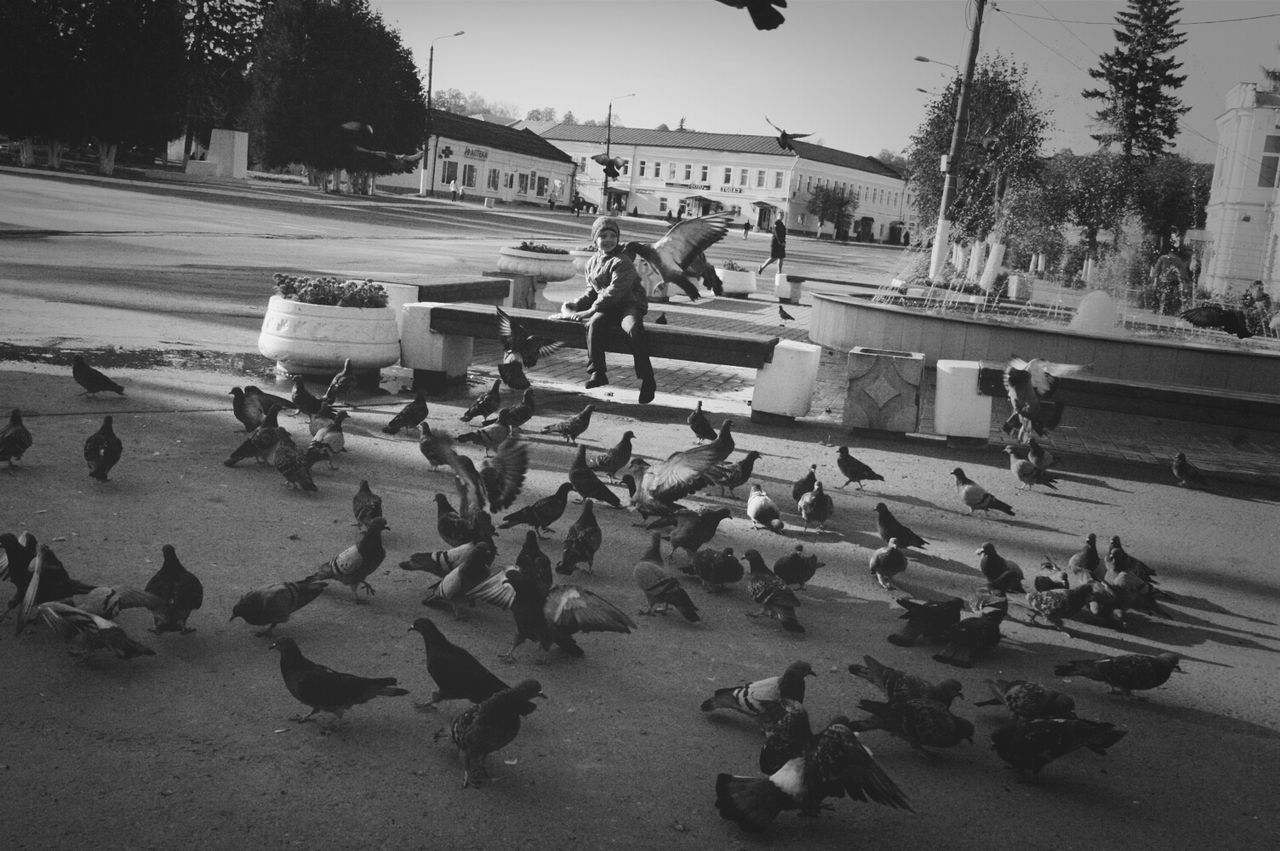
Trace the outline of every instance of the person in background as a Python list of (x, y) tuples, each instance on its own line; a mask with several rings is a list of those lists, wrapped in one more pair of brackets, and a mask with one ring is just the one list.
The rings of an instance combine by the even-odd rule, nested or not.
[(758, 267), (757, 274), (761, 273), (772, 263), (776, 261), (778, 273), (782, 273), (786, 250), (787, 229), (780, 214), (774, 223), (770, 252), (770, 258)]
[(744, 240), (747, 239), (750, 232), (752, 228), (751, 227), (750, 221), (744, 221), (742, 228), (743, 232), (743, 236)]
[(1272, 327), (1272, 319), (1273, 305), (1271, 297), (1265, 290), (1261, 280), (1255, 280), (1241, 296), (1241, 306), (1245, 315), (1247, 327), (1257, 335), (1264, 336), (1275, 336), (1275, 331)]
[(648, 301), (642, 283), (634, 265), (621, 248), (619, 226), (615, 218), (600, 215), (592, 224), (592, 239), (597, 251), (588, 261), (584, 274), (587, 288), (577, 300), (563, 303), (558, 317), (587, 323), (587, 339), (589, 378), (585, 386), (590, 389), (608, 384), (605, 343), (608, 327), (619, 327), (630, 337), (636, 377), (641, 380), (639, 404), (648, 404), (654, 399), (656, 383), (642, 318), (648, 311)]
[(458, 187), (456, 179), (450, 182), (451, 200), (456, 202), (458, 199)]

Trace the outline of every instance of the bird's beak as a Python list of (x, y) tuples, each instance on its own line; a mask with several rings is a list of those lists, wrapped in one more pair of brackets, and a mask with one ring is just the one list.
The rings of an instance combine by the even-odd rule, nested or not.
[(537, 698), (541, 698), (545, 700), (549, 700), (549, 698), (544, 692), (540, 692), (533, 697)]
[(984, 554), (982, 549), (979, 549), (975, 551), (975, 554), (980, 555)]
[(231, 622), (235, 620), (237, 616), (233, 614), (230, 618), (228, 622)]

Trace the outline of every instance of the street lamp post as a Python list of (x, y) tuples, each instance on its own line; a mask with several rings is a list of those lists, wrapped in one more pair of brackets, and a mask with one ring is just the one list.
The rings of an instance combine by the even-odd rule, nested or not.
[[(434, 48), (435, 42), (444, 39), (464, 35), (466, 31), (459, 31), (452, 34), (439, 37), (431, 41), (429, 51), (427, 92), (426, 137), (424, 148), (430, 149), (431, 135), (431, 122)], [(425, 156), (422, 165), (422, 170), (420, 176), (420, 187), (419, 196), (434, 196), (435, 163), (436, 157), (436, 152), (429, 150), (425, 152), (430, 154), (430, 178), (428, 182), (428, 172)]]
[[(614, 97), (609, 102), (607, 118), (606, 143), (606, 149), (605, 156), (607, 162), (610, 158), (611, 142), (612, 104), (616, 100), (634, 96), (636, 93), (630, 93), (623, 95)], [(602, 204), (605, 209), (605, 213), (609, 213), (609, 203), (607, 194), (609, 182), (608, 169), (611, 166), (606, 162), (603, 180), (602, 195)]]
[[(949, 152), (942, 164), (944, 179), (943, 189), (937, 216), (937, 225), (931, 256), (929, 280), (937, 281), (941, 276), (950, 234), (950, 222), (948, 217), (955, 193), (955, 176), (961, 144), (980, 41), (980, 32), (986, 0), (976, 0), (974, 20), (972, 26), (966, 63), (961, 79), (955, 118)], [(930, 62), (945, 65), (959, 71), (958, 67), (917, 55), (916, 61)]]

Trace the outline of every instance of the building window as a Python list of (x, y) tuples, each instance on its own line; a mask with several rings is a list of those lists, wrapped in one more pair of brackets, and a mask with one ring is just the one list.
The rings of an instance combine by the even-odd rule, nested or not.
[(659, 197), (658, 202), (658, 212), (663, 213), (668, 211), (668, 198), (664, 197)]
[(808, 176), (806, 184), (806, 191), (811, 191), (813, 184), (813, 180), (812, 176)]
[(763, 188), (765, 185), (765, 174), (766, 174), (764, 170), (758, 170), (756, 177), (756, 188)]
[(742, 168), (739, 175), (739, 186), (746, 186), (748, 182), (748, 169)]
[(646, 169), (647, 163), (643, 160), (639, 161), (638, 176), (641, 177), (646, 177)]
[(457, 161), (447, 160), (443, 163), (441, 182), (446, 185), (451, 183), (457, 179), (458, 175), (458, 165)]
[(463, 186), (473, 189), (476, 185), (477, 172), (478, 170), (476, 166), (472, 164), (464, 164), (463, 169)]
[(542, 197), (546, 196), (549, 186), (549, 178), (542, 176), (537, 178), (537, 184), (536, 194), (538, 197)]
[(488, 177), (487, 188), (495, 191), (499, 189), (500, 181), (500, 170), (491, 168), (488, 172)]
[(684, 164), (684, 180), (689, 182), (692, 178), (692, 164)]
[(783, 172), (779, 171), (775, 171), (774, 176), (774, 189), (782, 189), (783, 183)]
[(1277, 186), (1277, 176), (1280, 171), (1280, 136), (1267, 136), (1265, 140), (1258, 181), (1258, 187), (1265, 188), (1273, 188)]
[(515, 173), (506, 173), (503, 183), (504, 188), (511, 189), (515, 186)]
[(700, 173), (701, 175), (700, 180), (705, 183), (709, 180), (709, 166), (703, 164), (700, 168)]
[(517, 194), (528, 194), (529, 188), (529, 175), (525, 173), (519, 174)]
[(653, 174), (655, 178), (661, 178), (661, 162), (655, 162)]
[(724, 168), (723, 185), (730, 185), (732, 182), (732, 170), (729, 166)]
[(676, 176), (676, 164), (673, 162), (668, 164), (668, 180), (674, 180)]

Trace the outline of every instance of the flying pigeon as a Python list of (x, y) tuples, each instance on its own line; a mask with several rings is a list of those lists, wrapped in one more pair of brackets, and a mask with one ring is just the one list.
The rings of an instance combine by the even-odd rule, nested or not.
[(536, 366), (540, 358), (547, 356), (563, 348), (565, 343), (535, 335), (529, 334), (518, 320), (514, 319), (500, 307), (495, 307), (499, 324), (499, 338), (504, 350), (503, 359), (498, 368), (502, 381), (512, 388), (518, 390), (528, 389), (530, 385), (523, 369)]
[(1042, 436), (1060, 423), (1064, 407), (1053, 399), (1058, 378), (1092, 371), (1092, 365), (1057, 364), (1039, 358), (1028, 361), (1015, 357), (1009, 361), (1003, 373), (1003, 381), (1013, 413), (1001, 427), (1007, 433), (1018, 431), (1023, 442), (1033, 433)]
[(424, 148), (412, 154), (399, 154), (378, 150), (372, 150), (355, 144), (353, 147), (356, 154), (355, 163), (355, 171), (368, 171), (380, 174), (405, 174), (413, 172), (426, 153)]
[(810, 133), (803, 133), (799, 134), (787, 132), (775, 124), (766, 116), (766, 121), (773, 129), (778, 131), (780, 135), (777, 138), (779, 146), (782, 150), (790, 151), (794, 152), (795, 150), (792, 144), (793, 140), (805, 138), (813, 134)]
[(1228, 308), (1218, 305), (1202, 305), (1182, 312), (1179, 317), (1195, 327), (1221, 330), (1243, 339), (1255, 336), (1249, 328), (1247, 320), (1242, 310)]
[(591, 160), (602, 166), (606, 177), (610, 179), (615, 179), (619, 177), (624, 163), (623, 159), (616, 157), (611, 157), (606, 153), (600, 153), (595, 155), (591, 156)]
[(704, 284), (708, 282), (703, 270), (708, 268), (704, 252), (727, 234), (731, 219), (729, 213), (718, 213), (706, 216), (681, 220), (655, 242), (628, 242), (623, 245), (623, 251), (634, 260), (638, 257), (652, 267), (665, 283), (677, 285), (693, 302), (700, 298), (698, 290), (690, 278), (703, 276)]
[(749, 13), (756, 30), (774, 30), (783, 23), (786, 18), (774, 7), (787, 8), (787, 0), (718, 0), (723, 4), (739, 9), (746, 9)]
[(129, 659), (141, 655), (155, 655), (154, 651), (128, 636), (121, 626), (110, 620), (63, 602), (51, 601), (40, 604), (36, 610), (36, 616), (72, 646), (70, 652), (79, 655), (87, 655), (95, 650), (104, 649), (112, 651), (118, 658)]

